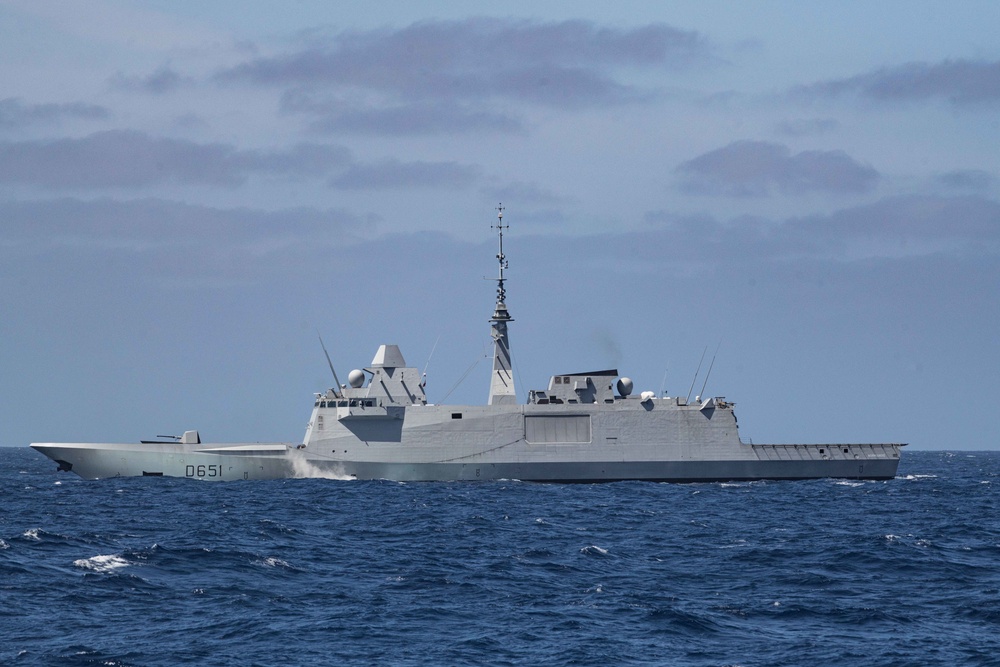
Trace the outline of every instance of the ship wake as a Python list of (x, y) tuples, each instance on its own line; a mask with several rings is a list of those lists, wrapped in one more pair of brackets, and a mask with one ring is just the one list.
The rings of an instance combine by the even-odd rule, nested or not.
[(325, 479), (345, 481), (353, 481), (355, 478), (347, 474), (342, 465), (336, 464), (331, 467), (319, 466), (312, 462), (306, 459), (304, 455), (298, 452), (293, 452), (289, 455), (292, 467), (292, 477), (302, 479), (306, 478)]

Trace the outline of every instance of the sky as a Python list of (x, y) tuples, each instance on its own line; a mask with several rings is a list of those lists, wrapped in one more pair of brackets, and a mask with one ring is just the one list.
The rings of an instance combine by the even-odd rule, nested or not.
[(511, 344), (519, 399), (554, 375), (615, 367), (641, 391), (724, 396), (735, 403), (743, 439), (772, 443), (905, 442), (915, 449), (997, 449), (1000, 444), (992, 418), (1000, 399), (1000, 4), (989, 2), (592, 2), (249, 2), (0, 0), (0, 445), (69, 441), (125, 442), (198, 428), (204, 441), (302, 441), (314, 395), (333, 383), (318, 337), (322, 336), (340, 376), (370, 364), (379, 343), (399, 344), (408, 364), (426, 372), (431, 403), (483, 404), (489, 384), (498, 205), (504, 205)]

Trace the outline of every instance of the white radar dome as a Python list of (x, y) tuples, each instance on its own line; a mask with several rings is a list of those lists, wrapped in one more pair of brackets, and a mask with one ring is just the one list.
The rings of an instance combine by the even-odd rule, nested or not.
[(629, 396), (633, 390), (633, 383), (631, 379), (626, 377), (621, 377), (617, 382), (617, 389), (620, 396), (625, 397)]
[(360, 388), (363, 386), (365, 379), (365, 375), (363, 371), (356, 369), (349, 372), (348, 379), (349, 383), (352, 388)]

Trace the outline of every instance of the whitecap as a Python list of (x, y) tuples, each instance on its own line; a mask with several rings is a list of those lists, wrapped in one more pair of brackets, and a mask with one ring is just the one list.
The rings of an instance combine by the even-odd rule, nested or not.
[(281, 559), (273, 557), (269, 557), (262, 559), (254, 560), (252, 564), (260, 565), (268, 567), (289, 567), (289, 564), (285, 561)]
[(2, 539), (0, 539), (0, 550), (8, 549), (9, 548), (9, 544), (7, 543)]
[(73, 565), (78, 567), (102, 573), (128, 566), (129, 564), (125, 559), (117, 555), (98, 555), (90, 558), (74, 560)]
[(735, 539), (732, 543), (728, 544), (720, 545), (719, 549), (720, 548), (726, 549), (731, 548), (736, 548), (750, 545), (748, 541), (744, 539)]
[(580, 549), (580, 553), (590, 554), (594, 554), (603, 556), (608, 554), (608, 550), (601, 547), (595, 545), (591, 545)]
[(34, 528), (26, 530), (23, 534), (23, 537), (36, 541), (40, 541), (39, 532), (40, 529)]

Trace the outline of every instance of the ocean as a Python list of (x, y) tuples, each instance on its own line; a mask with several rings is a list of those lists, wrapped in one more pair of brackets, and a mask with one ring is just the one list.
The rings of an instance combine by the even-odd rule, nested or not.
[(551, 485), (516, 482), (452, 483), (349, 482), (319, 479), (218, 483), (151, 477), (84, 482), (28, 448), (0, 448), (0, 665), (741, 665), (1000, 665), (1000, 452), (904, 452), (897, 479), (880, 482), (832, 480), (737, 483)]

